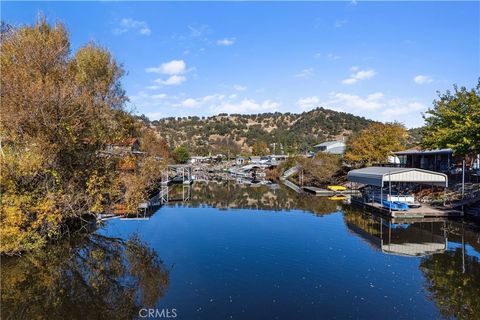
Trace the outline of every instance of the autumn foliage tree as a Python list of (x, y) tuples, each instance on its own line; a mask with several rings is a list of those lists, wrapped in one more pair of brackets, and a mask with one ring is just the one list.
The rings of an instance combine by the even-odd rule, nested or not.
[(299, 157), (297, 162), (303, 173), (303, 183), (307, 185), (319, 185), (319, 186), (338, 182), (342, 172), (342, 158), (338, 155), (321, 152), (319, 152), (312, 158)]
[(10, 253), (37, 248), (47, 241), (62, 236), (67, 221), (92, 211), (102, 211), (119, 191), (118, 176), (115, 171), (116, 158), (99, 155), (109, 142), (126, 138), (137, 130), (131, 116), (121, 108), (127, 99), (120, 83), (124, 71), (107, 50), (92, 43), (85, 45), (72, 55), (67, 31), (62, 24), (50, 25), (41, 17), (35, 25), (12, 29), (2, 34), (0, 59), (1, 67), (1, 83), (0, 152), (2, 169), (0, 173), (1, 189), (1, 238), (0, 253)]
[(344, 157), (345, 161), (355, 167), (367, 166), (378, 163), (388, 163), (388, 158), (394, 151), (398, 151), (404, 148), (408, 137), (408, 133), (403, 125), (399, 123), (374, 123), (350, 138), (347, 142), (346, 151)]

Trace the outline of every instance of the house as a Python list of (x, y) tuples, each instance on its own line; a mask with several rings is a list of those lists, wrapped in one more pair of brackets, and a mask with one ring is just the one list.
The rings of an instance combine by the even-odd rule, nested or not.
[(197, 164), (209, 162), (211, 159), (211, 157), (203, 156), (192, 156), (189, 160), (190, 163), (193, 164)]
[(451, 167), (454, 163), (453, 150), (448, 148), (446, 149), (422, 150), (412, 149), (396, 152), (394, 152), (395, 156), (399, 159), (400, 166), (404, 167), (424, 169), (433, 171), (442, 172), (448, 172)]
[(280, 161), (285, 161), (288, 157), (288, 155), (270, 155), (270, 159), (273, 161), (279, 162)]
[(345, 152), (346, 146), (344, 142), (342, 141), (328, 141), (321, 143), (314, 146), (313, 147), (315, 153), (322, 152), (333, 154), (341, 155)]
[(250, 162), (253, 164), (266, 164), (270, 162), (271, 160), (270, 156), (251, 156), (250, 158)]
[(141, 153), (140, 148), (140, 143), (138, 139), (134, 137), (123, 140), (114, 142), (107, 145), (105, 151), (110, 153), (119, 154), (124, 154)]

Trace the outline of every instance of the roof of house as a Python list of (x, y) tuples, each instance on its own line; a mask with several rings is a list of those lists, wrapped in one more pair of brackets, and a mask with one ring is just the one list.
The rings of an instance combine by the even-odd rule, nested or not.
[(345, 152), (346, 146), (338, 146), (340, 147), (335, 147), (328, 149), (324, 151), (325, 153), (336, 154), (343, 154)]
[(436, 172), (415, 168), (376, 167), (368, 167), (365, 168), (348, 171), (347, 178), (349, 181), (356, 182), (368, 185), (383, 187), (385, 183), (392, 182), (410, 182), (422, 184), (434, 185), (448, 187), (448, 179), (446, 175), (442, 173)]
[(313, 147), (327, 147), (338, 144), (342, 144), (344, 145), (346, 144), (342, 141), (326, 141), (324, 142), (316, 145)]
[(421, 155), (440, 154), (452, 154), (453, 152), (453, 150), (449, 148), (445, 148), (447, 149), (439, 149), (427, 150), (423, 150), (411, 149), (402, 151), (394, 152), (392, 152), (396, 155)]

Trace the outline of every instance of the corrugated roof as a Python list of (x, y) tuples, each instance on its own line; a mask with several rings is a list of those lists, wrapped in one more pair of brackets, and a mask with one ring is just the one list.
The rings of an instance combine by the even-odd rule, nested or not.
[(321, 147), (325, 146), (326, 147), (334, 145), (340, 143), (344, 145), (346, 144), (342, 141), (327, 141), (322, 143), (321, 143), (314, 146), (315, 147)]
[(415, 168), (377, 167), (369, 167), (365, 168), (352, 170), (347, 174), (347, 179), (350, 181), (376, 186), (382, 186), (390, 181), (393, 182), (408, 182), (431, 185), (448, 186), (448, 179), (446, 175), (442, 173), (436, 172)]
[(328, 149), (322, 152), (333, 154), (343, 154), (345, 151), (346, 147), (344, 146), (339, 146), (341, 147), (336, 147)]
[(449, 148), (445, 148), (446, 149), (421, 150), (411, 149), (402, 151), (394, 152), (394, 154), (399, 155), (420, 155), (439, 154), (444, 154), (453, 153), (453, 150)]

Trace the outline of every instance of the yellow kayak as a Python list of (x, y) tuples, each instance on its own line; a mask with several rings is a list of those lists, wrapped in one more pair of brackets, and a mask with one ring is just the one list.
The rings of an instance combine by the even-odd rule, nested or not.
[(334, 185), (330, 185), (332, 186), (328, 186), (327, 189), (334, 191), (346, 191), (347, 189), (346, 187), (342, 186)]
[(331, 200), (343, 200), (347, 199), (347, 197), (342, 195), (335, 195), (337, 196), (332, 196), (327, 199)]

